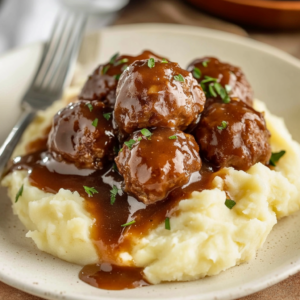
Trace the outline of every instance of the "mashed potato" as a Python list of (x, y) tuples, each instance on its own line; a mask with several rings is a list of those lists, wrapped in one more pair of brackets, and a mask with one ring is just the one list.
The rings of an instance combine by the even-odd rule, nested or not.
[[(286, 149), (286, 154), (280, 159), (274, 171), (259, 163), (253, 166), (246, 172), (227, 168), (223, 170), (227, 176), (215, 177), (212, 190), (192, 193), (190, 198), (179, 202), (176, 215), (170, 218), (171, 230), (166, 230), (163, 223), (143, 238), (132, 240), (133, 247), (131, 253), (120, 253), (120, 260), (125, 264), (133, 264), (144, 268), (145, 277), (152, 283), (158, 283), (162, 281), (183, 281), (196, 279), (217, 274), (224, 270), (253, 258), (279, 218), (289, 215), (298, 210), (300, 205), (300, 147), (291, 137), (284, 124), (283, 120), (270, 114), (261, 102), (255, 101), (256, 110), (265, 111), (267, 125), (272, 135), (270, 142), (274, 152)], [(14, 211), (29, 231), (26, 236), (32, 239), (39, 249), (70, 262), (82, 265), (98, 262), (99, 258), (90, 236), (90, 230), (94, 221), (84, 207), (84, 199), (77, 193), (62, 189), (55, 195), (44, 192), (30, 185), (27, 178), (27, 173), (23, 171), (15, 171), (3, 179), (2, 184), (8, 188), (8, 193), (12, 201)], [(28, 128), (15, 152), (14, 156), (23, 154), (27, 143), (37, 138), (50, 123), (54, 113), (68, 102), (78, 92), (75, 87), (72, 93), (67, 93), (62, 101), (57, 103), (45, 112), (39, 114), (37, 118)], [(227, 195), (237, 203), (231, 210), (224, 205)], [(24, 191), (18, 202), (14, 204), (15, 194), (24, 183)]]

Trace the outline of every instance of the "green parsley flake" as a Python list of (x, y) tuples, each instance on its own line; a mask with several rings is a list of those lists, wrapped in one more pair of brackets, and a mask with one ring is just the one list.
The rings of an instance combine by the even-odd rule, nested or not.
[(232, 89), (232, 87), (230, 85), (226, 84), (225, 87), (226, 92), (229, 93)]
[(175, 74), (174, 78), (176, 81), (183, 82), (185, 81), (183, 76), (180, 74), (176, 75)]
[(150, 138), (152, 135), (152, 134), (148, 129), (144, 128), (141, 130), (141, 132), (146, 138), (147, 136), (149, 140)]
[(228, 95), (223, 99), (223, 103), (227, 103), (226, 104), (231, 102), (231, 100), (229, 96)]
[(168, 62), (164, 57), (161, 62), (162, 63), (168, 63)]
[(102, 70), (102, 74), (106, 74), (108, 70), (110, 67), (110, 65), (106, 65), (108, 66), (104, 66)]
[(150, 69), (154, 67), (155, 66), (155, 62), (154, 58), (149, 58), (148, 61), (148, 66)]
[(170, 224), (170, 220), (169, 217), (166, 217), (165, 220), (165, 229), (170, 230), (171, 230)]
[(170, 138), (168, 139), (173, 140), (177, 139), (177, 136), (175, 135), (171, 136), (168, 137)]
[(286, 152), (287, 151), (283, 150), (279, 152), (272, 152), (272, 153), (269, 163), (272, 166), (276, 166), (276, 164), (279, 160)]
[(208, 76), (204, 76), (205, 80), (204, 78), (201, 82), (203, 84), (209, 82), (217, 82), (217, 80), (219, 79)]
[(92, 122), (92, 126), (97, 127), (98, 123), (98, 118), (97, 118)]
[(214, 86), (210, 84), (208, 87), (209, 91), (211, 95), (211, 96), (216, 97), (217, 97), (217, 95), (214, 89)]
[(225, 204), (229, 209), (232, 209), (236, 204), (236, 202), (230, 199), (226, 199)]
[(103, 115), (106, 120), (109, 120), (112, 114), (111, 112), (107, 112), (109, 113), (104, 113)]
[(141, 141), (142, 139), (142, 137), (140, 137), (139, 136), (138, 141)]
[(202, 74), (199, 68), (195, 67), (194, 66), (193, 73), (194, 78), (199, 79), (200, 79)]
[(206, 60), (202, 62), (202, 65), (205, 67), (207, 67), (209, 60)]
[(92, 195), (99, 192), (93, 187), (91, 187), (83, 186), (85, 191), (89, 196), (90, 197), (94, 196)]
[(226, 121), (222, 121), (221, 124), (221, 126), (217, 126), (218, 129), (221, 130), (226, 129), (228, 124), (227, 123)]
[(214, 87), (217, 93), (218, 93), (221, 98), (224, 104), (225, 103), (229, 103), (231, 101), (229, 96), (226, 90), (226, 89), (223, 88), (221, 84), (216, 82), (215, 84), (214, 82)]
[(116, 163), (113, 163), (113, 170), (116, 172), (118, 172), (118, 169)]
[(120, 148), (119, 152), (122, 152), (123, 150), (123, 148)]
[(113, 149), (114, 153), (117, 155), (119, 151), (119, 148), (116, 146), (114, 146)]
[(131, 151), (132, 147), (136, 141), (132, 139), (128, 140), (130, 141), (125, 141), (124, 143)]
[(128, 59), (126, 58), (124, 58), (120, 60), (115, 62), (114, 65), (115, 66), (117, 66), (124, 63), (128, 62)]
[(121, 75), (122, 74), (116, 74), (118, 75), (114, 75), (114, 77), (116, 80), (120, 80), (119, 79)]
[(122, 227), (126, 227), (131, 225), (137, 222), (134, 220), (131, 221), (120, 226)]
[(116, 196), (118, 193), (118, 189), (114, 184), (112, 190), (110, 190), (110, 204), (112, 205), (114, 204), (116, 200)]
[(119, 55), (119, 53), (115, 53), (117, 54), (114, 54), (111, 58), (109, 63), (112, 64), (114, 64), (116, 60)]
[(15, 203), (19, 202), (18, 201), (20, 196), (22, 196), (23, 192), (24, 185), (22, 185), (16, 195), (15, 199)]
[(86, 106), (89, 108), (90, 112), (93, 110), (93, 105), (91, 103), (87, 103)]

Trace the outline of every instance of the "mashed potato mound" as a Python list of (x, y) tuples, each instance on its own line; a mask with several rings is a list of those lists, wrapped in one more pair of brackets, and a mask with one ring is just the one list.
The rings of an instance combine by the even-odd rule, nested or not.
[[(300, 146), (291, 137), (284, 124), (283, 120), (270, 114), (262, 102), (256, 101), (255, 108), (260, 111), (264, 111), (268, 128), (272, 135), (270, 142), (274, 153), (283, 149), (287, 152), (280, 160), (273, 171), (259, 163), (253, 166), (246, 172), (229, 168), (223, 169), (223, 177), (215, 177), (212, 190), (192, 193), (190, 198), (179, 202), (176, 214), (170, 218), (171, 230), (166, 230), (163, 223), (143, 238), (132, 240), (133, 247), (131, 253), (121, 253), (120, 257), (124, 264), (133, 264), (143, 268), (148, 281), (155, 284), (164, 281), (183, 281), (196, 279), (217, 274), (226, 269), (252, 259), (265, 240), (278, 219), (293, 213), (300, 209)], [(29, 231), (26, 236), (33, 239), (38, 248), (67, 261), (83, 265), (99, 262), (98, 256), (90, 236), (90, 229), (93, 223), (90, 215), (84, 208), (84, 199), (77, 193), (62, 189), (56, 194), (46, 193), (30, 185), (27, 178), (27, 173), (23, 171), (15, 171), (4, 178), (2, 184), (8, 188), (8, 193), (13, 203), (13, 210)], [(15, 156), (24, 153), (26, 144), (37, 137), (43, 128), (49, 125), (54, 113), (59, 107), (68, 102), (70, 95), (65, 97), (61, 103), (41, 114), (29, 127), (15, 152)], [(224, 203), (228, 196), (237, 203), (230, 211)], [(15, 194), (24, 183), (24, 191), (18, 202), (14, 204)]]

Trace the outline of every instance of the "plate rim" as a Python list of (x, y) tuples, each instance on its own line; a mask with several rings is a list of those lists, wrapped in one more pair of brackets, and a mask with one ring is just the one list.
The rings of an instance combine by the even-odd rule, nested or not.
[[(104, 28), (85, 34), (88, 36), (95, 34), (107, 33), (116, 31), (120, 31), (165, 32), (195, 36), (204, 36), (227, 42), (228, 41), (235, 43), (264, 52), (298, 68), (300, 73), (300, 60), (285, 52), (272, 46), (263, 43), (252, 39), (248, 37), (239, 36), (234, 34), (212, 29), (186, 25), (176, 24), (152, 23), (139, 23), (135, 24), (118, 25)], [(280, 282), (300, 271), (300, 257), (291, 265), (285, 265), (266, 275), (264, 277), (236, 287), (222, 290), (216, 297), (212, 292), (206, 294), (207, 299), (217, 299), (222, 300), (233, 299), (246, 296), (257, 292)], [(82, 300), (82, 297), (75, 294), (59, 294), (40, 286), (24, 284), (17, 278), (8, 276), (0, 271), (0, 280), (4, 283), (27, 293), (47, 299), (59, 299), (74, 300)], [(38, 44), (41, 48), (44, 42), (35, 42), (21, 47), (15, 48), (5, 53), (0, 56), (0, 61), (10, 55), (15, 54), (29, 48), (35, 48)], [(86, 296), (85, 300), (92, 300), (99, 299), (106, 300), (115, 298), (103, 296)], [(197, 300), (197, 294), (185, 297), (186, 300)], [(147, 299), (151, 300), (166, 299), (164, 298), (156, 297)], [(183, 299), (175, 296), (173, 299)]]

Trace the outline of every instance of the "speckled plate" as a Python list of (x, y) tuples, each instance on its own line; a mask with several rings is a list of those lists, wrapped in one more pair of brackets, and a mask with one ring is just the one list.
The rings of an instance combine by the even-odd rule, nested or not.
[[(26, 230), (12, 213), (11, 206), (5, 190), (0, 189), (0, 280), (12, 286), (47, 299), (109, 300), (116, 299), (198, 299), (234, 299), (263, 289), (284, 279), (300, 270), (300, 213), (281, 220), (272, 231), (263, 248), (259, 251), (255, 260), (224, 272), (217, 276), (192, 282), (163, 284), (133, 290), (115, 291), (98, 290), (78, 280), (79, 266), (67, 263), (37, 250), (33, 243), (25, 237)], [(211, 30), (185, 26), (152, 24), (109, 28), (85, 38), (79, 60), (90, 71), (101, 61), (106, 61), (116, 50), (122, 53), (135, 54), (144, 49), (150, 49), (186, 66), (193, 58), (204, 55), (212, 55), (242, 67), (254, 88), (256, 97), (266, 102), (272, 112), (285, 118), (288, 127), (296, 140), (300, 141), (300, 98), (299, 93), (300, 61), (278, 50), (254, 41), (229, 34)], [(18, 103), (34, 72), (41, 50), (40, 43), (10, 52), (0, 59), (1, 70), (0, 75), (0, 141), (3, 141), (19, 115)]]

